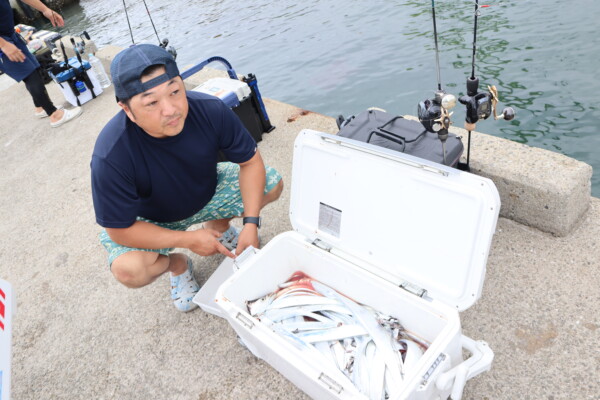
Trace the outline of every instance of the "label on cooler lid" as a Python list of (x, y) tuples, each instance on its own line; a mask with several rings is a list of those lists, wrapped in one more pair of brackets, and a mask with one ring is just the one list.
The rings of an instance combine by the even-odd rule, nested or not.
[(320, 202), (319, 209), (319, 213), (318, 228), (322, 231), (330, 234), (336, 237), (340, 237), (340, 227), (341, 221), (342, 211), (326, 204)]

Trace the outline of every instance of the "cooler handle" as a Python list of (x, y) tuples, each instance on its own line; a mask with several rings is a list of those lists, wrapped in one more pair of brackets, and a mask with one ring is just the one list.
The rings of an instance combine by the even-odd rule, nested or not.
[(453, 400), (461, 400), (466, 381), (490, 369), (494, 357), (494, 353), (485, 341), (476, 341), (464, 335), (461, 335), (461, 343), (462, 347), (471, 353), (470, 357), (452, 369), (441, 374), (436, 381), (436, 385), (439, 390), (447, 390), (452, 386), (450, 398)]
[(246, 260), (250, 258), (259, 251), (259, 250), (252, 246), (248, 246), (241, 254), (234, 259), (233, 264), (234, 272), (241, 269), (242, 265)]

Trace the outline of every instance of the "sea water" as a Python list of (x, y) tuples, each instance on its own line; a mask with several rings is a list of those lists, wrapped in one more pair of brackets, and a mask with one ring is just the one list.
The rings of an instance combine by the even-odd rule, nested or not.
[[(199, 0), (171, 1), (145, 0), (161, 40), (166, 37), (176, 49), (180, 67), (192, 65), (212, 56), (221, 56), (230, 61), (238, 74), (255, 73), (262, 95), (333, 117), (354, 115), (373, 105), (391, 113), (416, 115), (418, 102), (433, 96), (437, 83), (431, 1), (350, 0), (346, 1), (290, 0), (266, 1)], [(491, 6), (480, 10), (475, 74), (481, 80), (480, 91), (493, 84), (499, 90), (500, 108), (511, 105), (518, 114), (512, 122), (488, 120), (477, 123), (478, 131), (564, 154), (592, 165), (596, 171), (600, 171), (600, 134), (596, 133), (600, 112), (595, 97), (600, 91), (596, 70), (600, 54), (600, 30), (595, 20), (600, 11), (600, 2), (589, 0), (567, 3), (555, 0), (505, 1), (479, 2)], [(471, 73), (474, 1), (439, 0), (435, 1), (442, 86), (457, 97), (465, 93), (465, 80)], [(67, 25), (59, 31), (74, 34), (87, 30), (98, 46), (108, 44), (125, 47), (132, 43), (122, 0), (83, 0), (62, 10)], [(125, 0), (135, 42), (158, 43), (143, 2)], [(465, 107), (458, 104), (452, 117), (454, 125), (464, 126)], [(600, 198), (600, 173), (592, 177), (593, 195)]]

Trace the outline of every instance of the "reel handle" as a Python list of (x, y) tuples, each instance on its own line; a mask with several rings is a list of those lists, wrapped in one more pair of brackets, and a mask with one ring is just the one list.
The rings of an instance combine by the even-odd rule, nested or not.
[(516, 114), (514, 109), (511, 107), (506, 107), (500, 116), (495, 117), (495, 119), (503, 119), (507, 121), (514, 119)]
[(504, 108), (501, 115), (499, 117), (497, 114), (498, 92), (496, 87), (494, 85), (488, 86), (488, 90), (492, 97), (492, 106), (494, 118), (495, 120), (502, 119), (508, 121), (513, 120), (516, 114), (515, 111), (512, 107), (508, 107)]

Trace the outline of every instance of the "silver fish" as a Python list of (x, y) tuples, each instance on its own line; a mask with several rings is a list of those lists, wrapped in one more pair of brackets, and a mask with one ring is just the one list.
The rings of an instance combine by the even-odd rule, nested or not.
[(367, 335), (368, 331), (361, 325), (340, 325), (342, 326), (324, 330), (320, 330), (299, 332), (297, 335), (309, 343), (322, 342), (327, 342), (335, 340), (339, 340), (350, 337)]
[(323, 296), (311, 295), (297, 295), (289, 296), (289, 295), (284, 297), (275, 299), (269, 306), (271, 308), (281, 308), (301, 306), (308, 305), (338, 305), (340, 304), (337, 300), (328, 298)]
[(295, 347), (304, 352), (311, 358), (317, 361), (323, 373), (327, 375), (338, 383), (344, 387), (344, 391), (348, 391), (349, 396), (358, 397), (359, 394), (351, 381), (331, 363), (331, 360), (326, 357), (313, 346), (305, 342), (293, 334), (280, 327), (275, 323), (272, 328), (275, 332), (288, 339)]
[(389, 385), (394, 389), (390, 396), (394, 397), (396, 393), (396, 388), (400, 387), (403, 379), (402, 364), (401, 358), (395, 354), (390, 342), (390, 338), (383, 327), (381, 327), (372, 313), (348, 298), (341, 295), (331, 288), (317, 281), (312, 281), (313, 287), (319, 292), (328, 297), (334, 298), (342, 302), (345, 306), (349, 308), (355, 318), (366, 328), (377, 347), (382, 353), (386, 365), (390, 370), (390, 376), (392, 380)]

